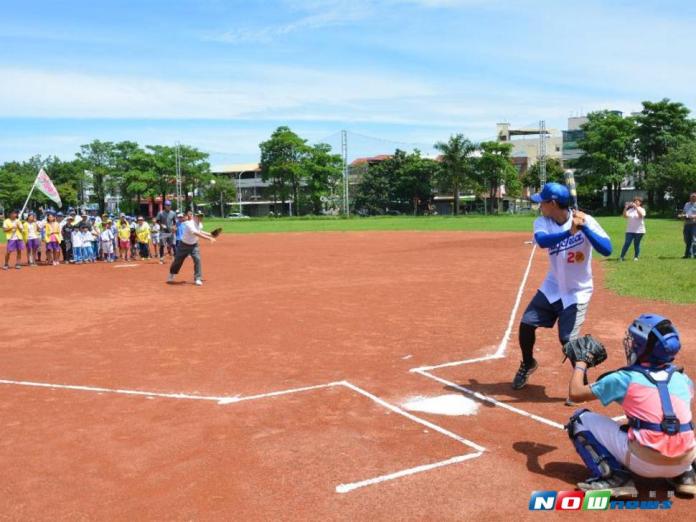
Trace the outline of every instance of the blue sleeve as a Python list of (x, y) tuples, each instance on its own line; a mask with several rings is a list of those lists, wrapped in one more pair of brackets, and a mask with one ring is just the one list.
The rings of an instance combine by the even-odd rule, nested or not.
[(626, 393), (631, 380), (630, 375), (624, 371), (617, 371), (605, 376), (591, 385), (591, 391), (601, 402), (605, 407), (613, 401), (621, 404)]
[(563, 232), (552, 234), (546, 233), (541, 231), (537, 231), (534, 235), (534, 239), (537, 244), (542, 248), (551, 248), (570, 236), (570, 231), (568, 230)]
[(580, 229), (588, 239), (595, 250), (596, 250), (602, 255), (606, 257), (610, 256), (612, 252), (612, 247), (610, 238), (608, 236), (599, 234), (590, 227), (584, 225), (580, 227)]

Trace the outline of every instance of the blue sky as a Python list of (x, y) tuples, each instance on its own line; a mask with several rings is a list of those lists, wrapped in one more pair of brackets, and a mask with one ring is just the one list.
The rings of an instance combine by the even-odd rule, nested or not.
[(49, 1), (3, 0), (0, 22), (0, 161), (23, 160), (35, 154), (55, 154), (67, 160), (85, 143), (93, 139), (137, 141), (142, 144), (189, 143), (211, 153), (212, 163), (252, 161), (258, 158), (258, 146), (278, 125), (287, 125), (311, 142), (324, 139), (338, 147), (340, 129), (351, 130), (350, 155), (372, 154), (415, 143), (424, 148), (459, 131), (476, 141), (493, 137), (496, 122), (508, 121), (515, 125), (533, 125), (545, 118), (548, 127), (565, 128), (567, 116), (608, 108), (637, 111), (641, 101), (669, 97), (696, 109), (696, 8), (691, 2), (603, 1), (578, 2), (471, 0), (291, 0)]

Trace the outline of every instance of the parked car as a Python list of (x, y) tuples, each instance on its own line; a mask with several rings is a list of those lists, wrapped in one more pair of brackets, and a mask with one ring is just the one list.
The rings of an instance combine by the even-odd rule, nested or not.
[(245, 215), (241, 213), (232, 213), (227, 216), (228, 219), (249, 219), (249, 216)]

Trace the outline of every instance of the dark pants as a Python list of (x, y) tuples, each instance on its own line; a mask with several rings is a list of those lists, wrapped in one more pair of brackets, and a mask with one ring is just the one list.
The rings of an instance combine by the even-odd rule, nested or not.
[(685, 223), (683, 230), (683, 236), (685, 244), (685, 251), (684, 256), (687, 257), (691, 256), (692, 243), (696, 234), (696, 221), (691, 223)]
[(632, 242), (634, 245), (634, 258), (638, 258), (640, 253), (640, 243), (645, 233), (636, 233), (626, 232), (625, 237), (625, 242), (622, 249), (621, 253), (620, 258), (623, 259), (629, 248)]
[(199, 246), (198, 244), (191, 245), (181, 242), (177, 249), (175, 257), (170, 268), (170, 274), (178, 274), (179, 271), (184, 261), (189, 255), (192, 257), (194, 265), (194, 278), (197, 280), (202, 279), (201, 262)]
[(174, 238), (172, 233), (166, 233), (160, 232), (159, 249), (159, 254), (160, 258), (164, 258), (165, 246), (171, 251), (175, 250), (174, 249)]
[(148, 260), (150, 256), (149, 253), (149, 244), (147, 243), (138, 243), (139, 253), (140, 257), (144, 259), (147, 258)]
[(64, 262), (67, 262), (72, 260), (72, 251), (71, 242), (64, 240), (60, 242), (60, 245)]
[(530, 366), (533, 362), (533, 350), (535, 342), (535, 332), (537, 327), (552, 328), (558, 320), (558, 335), (561, 346), (579, 336), (580, 329), (584, 321), (589, 303), (577, 304), (571, 304), (565, 309), (561, 300), (550, 303), (546, 296), (538, 289), (535, 295), (527, 306), (520, 323), (519, 330), (519, 341), (524, 363)]

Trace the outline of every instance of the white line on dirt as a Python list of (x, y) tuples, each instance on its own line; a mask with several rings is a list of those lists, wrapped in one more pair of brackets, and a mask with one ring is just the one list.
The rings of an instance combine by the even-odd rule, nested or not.
[(319, 385), (295, 388), (248, 396), (208, 396), (185, 393), (174, 393), (121, 389), (75, 385), (44, 383), (28, 381), (4, 380), (0, 380), (0, 384), (56, 389), (102, 393), (120, 394), (132, 396), (142, 396), (150, 398), (155, 397), (168, 399), (191, 400), (199, 400), (215, 402), (221, 405), (225, 405), (250, 400), (273, 397), (283, 395), (319, 389), (342, 384), (342, 382), (335, 382)]
[(220, 405), (230, 405), (245, 401), (269, 398), (332, 387), (341, 386), (370, 399), (381, 406), (410, 420), (427, 427), (475, 450), (475, 453), (453, 457), (442, 461), (414, 467), (356, 482), (336, 486), (336, 493), (346, 493), (367, 486), (462, 462), (481, 456), (485, 450), (483, 447), (435, 424), (412, 414), (347, 381), (339, 381), (318, 385), (301, 387), (247, 396), (208, 396), (183, 393), (168, 393), (76, 385), (71, 385), (0, 379), (0, 384), (52, 389), (57, 389), (98, 393), (120, 394), (130, 396), (140, 396), (148, 399), (159, 398), (183, 400), (198, 400), (214, 402)]
[(531, 268), (536, 249), (536, 245), (534, 245), (530, 254), (527, 266), (517, 292), (516, 299), (511, 312), (506, 330), (496, 351), (492, 354), (477, 358), (451, 362), (430, 366), (425, 366), (411, 369), (410, 372), (428, 371), (440, 368), (476, 363), (495, 359), (499, 359), (504, 357), (514, 324), (514, 322)]
[(534, 420), (559, 429), (564, 429), (563, 425), (559, 423), (541, 416), (531, 413), (489, 396), (475, 391), (422, 370), (417, 369), (415, 373), (434, 380), (472, 396), (480, 400), (508, 410), (520, 415), (530, 418)]
[(392, 473), (357, 482), (337, 485), (335, 489), (337, 493), (347, 493), (353, 490), (387, 481), (392, 480), (446, 466), (458, 463), (479, 457), (484, 453), (481, 452), (468, 454), (454, 457), (441, 461), (402, 470)]

